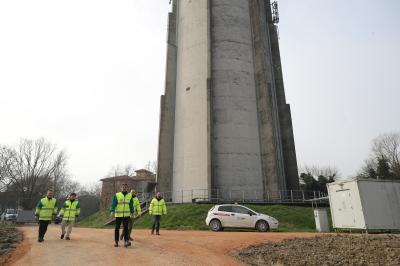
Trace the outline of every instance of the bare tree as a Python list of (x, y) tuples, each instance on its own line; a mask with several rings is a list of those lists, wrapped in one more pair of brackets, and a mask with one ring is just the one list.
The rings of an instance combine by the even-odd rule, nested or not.
[(389, 165), (391, 170), (395, 176), (400, 178), (400, 133), (387, 133), (389, 134), (384, 134), (373, 140), (372, 149), (373, 155), (378, 158), (382, 158), (386, 159)]
[(317, 165), (305, 165), (301, 168), (301, 172), (308, 174), (312, 176), (316, 179), (321, 176), (325, 177), (331, 180), (336, 180), (340, 178), (340, 174), (339, 170), (335, 167), (330, 166), (326, 166), (322, 167)]
[(82, 188), (81, 184), (79, 182), (75, 181), (68, 177), (63, 177), (65, 178), (59, 179), (58, 184), (58, 196), (62, 198), (67, 198), (70, 194), (71, 193), (80, 191)]
[(8, 174), (7, 173), (7, 169), (9, 164), (11, 164), (11, 151), (9, 148), (5, 147), (0, 147), (0, 192), (2, 192), (6, 190), (10, 182), (10, 179)]
[(1, 172), (4, 177), (14, 189), (18, 196), (20, 205), (26, 209), (32, 209), (35, 205), (37, 200), (45, 193), (47, 189), (54, 189), (57, 194), (59, 192), (59, 188), (66, 179), (68, 179), (66, 167), (66, 156), (64, 151), (57, 151), (56, 146), (42, 138), (35, 140), (21, 140), (17, 148), (5, 147), (1, 147), (0, 165), (2, 168)]
[(124, 174), (128, 176), (133, 176), (135, 174), (134, 170), (135, 172), (135, 168), (132, 164), (128, 164), (124, 166)]
[(157, 161), (148, 161), (144, 167), (144, 169), (148, 170), (154, 173), (157, 173)]
[(340, 178), (339, 174), (339, 170), (335, 167), (328, 166), (322, 167), (315, 165), (306, 165), (301, 168), (300, 181), (300, 185), (301, 189), (308, 191), (319, 191), (327, 193), (327, 184), (335, 181)]
[(381, 135), (373, 140), (372, 143), (371, 152), (368, 159), (365, 160), (363, 166), (358, 174), (358, 178), (388, 179), (400, 179), (400, 133), (387, 133)]
[(364, 159), (364, 164), (359, 172), (358, 171), (357, 178), (371, 178), (376, 179), (377, 177), (377, 172), (376, 174), (377, 166), (378, 165), (376, 159), (377, 158), (369, 158), (365, 160)]
[(118, 165), (113, 166), (107, 175), (109, 177), (126, 175), (129, 176), (133, 176), (135, 172), (135, 168), (132, 164), (128, 164), (124, 166), (121, 166), (120, 164), (116, 164)]

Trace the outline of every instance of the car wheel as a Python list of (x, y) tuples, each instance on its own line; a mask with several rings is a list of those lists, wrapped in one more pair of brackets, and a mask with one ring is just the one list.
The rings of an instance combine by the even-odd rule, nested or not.
[(269, 226), (267, 222), (263, 220), (260, 220), (262, 221), (258, 221), (256, 224), (256, 227), (257, 231), (262, 232), (267, 232), (269, 230)]
[(222, 226), (221, 222), (219, 220), (215, 219), (213, 220), (209, 223), (210, 230), (211, 229), (213, 231), (218, 232), (216, 231), (221, 231), (223, 229)]

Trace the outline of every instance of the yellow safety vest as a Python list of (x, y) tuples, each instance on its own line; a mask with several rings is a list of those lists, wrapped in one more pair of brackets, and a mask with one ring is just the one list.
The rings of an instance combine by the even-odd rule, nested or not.
[(164, 199), (163, 198), (159, 200), (157, 198), (153, 198), (150, 204), (149, 210), (149, 214), (152, 215), (163, 215), (167, 214), (166, 204)]
[(134, 211), (134, 215), (141, 215), (142, 213), (140, 202), (138, 198), (136, 197), (133, 198)]
[(127, 193), (124, 197), (124, 194), (121, 192), (117, 193), (116, 194), (117, 202), (118, 202), (116, 207), (115, 210), (115, 217), (128, 217), (132, 214), (130, 214), (130, 209), (129, 204), (132, 198), (132, 197), (131, 193)]
[(50, 200), (46, 197), (41, 199), (41, 204), (42, 206), (38, 208), (36, 208), (36, 214), (40, 215), (39, 216), (39, 220), (47, 221), (51, 221), (54, 214), (55, 215), (57, 213), (56, 200), (55, 198), (51, 198)]
[(59, 214), (61, 216), (63, 216), (63, 220), (68, 221), (75, 221), (76, 217), (76, 216), (80, 214), (80, 208), (78, 209), (77, 207), (79, 203), (76, 199), (72, 202), (69, 200), (67, 200), (64, 205)]

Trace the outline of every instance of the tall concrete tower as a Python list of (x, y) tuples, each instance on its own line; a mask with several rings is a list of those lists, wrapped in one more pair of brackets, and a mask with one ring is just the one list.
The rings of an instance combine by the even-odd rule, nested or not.
[(174, 201), (191, 201), (192, 197), (216, 196), (229, 199), (236, 192), (248, 199), (264, 199), (267, 194), (282, 190), (298, 189), (298, 174), (290, 108), (285, 99), (280, 56), (276, 25), (269, 0), (174, 0), (169, 18), (165, 94), (161, 98), (161, 105), (158, 162), (158, 191), (174, 191), (171, 196)]

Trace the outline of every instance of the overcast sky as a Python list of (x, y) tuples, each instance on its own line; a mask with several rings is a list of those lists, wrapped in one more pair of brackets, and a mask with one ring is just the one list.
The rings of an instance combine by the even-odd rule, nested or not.
[[(79, 0), (62, 1), (26, 0), (12, 1), (0, 0), (0, 144), (15, 145), (22, 138), (44, 137), (62, 149), (66, 149), (69, 156), (69, 168), (74, 179), (84, 183), (91, 183), (106, 175), (114, 165), (132, 164), (138, 168), (142, 167), (150, 160), (156, 160), (158, 139), (159, 99), (164, 90), (167, 16), (170, 0)], [(291, 105), (298, 161), (299, 165), (311, 164), (336, 166), (344, 176), (354, 175), (368, 155), (371, 140), (383, 132), (400, 132), (400, 0), (373, 0), (280, 0), (280, 44), (287, 100)]]

